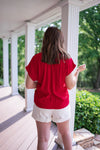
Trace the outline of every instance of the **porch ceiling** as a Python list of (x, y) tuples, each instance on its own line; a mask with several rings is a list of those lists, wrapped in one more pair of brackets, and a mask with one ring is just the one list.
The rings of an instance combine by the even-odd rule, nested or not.
[[(0, 38), (6, 37), (10, 37), (11, 31), (17, 32), (19, 35), (24, 33), (24, 29), (25, 27), (26, 21), (30, 20), (31, 22), (35, 24), (36, 28), (37, 28), (41, 26), (51, 22), (57, 20), (61, 18), (61, 9), (62, 8), (58, 7), (66, 2), (68, 2), (68, 0), (10, 0), (0, 0)], [(69, 0), (70, 1), (75, 4), (80, 6), (80, 10), (82, 10), (97, 4), (100, 3), (100, 0)]]

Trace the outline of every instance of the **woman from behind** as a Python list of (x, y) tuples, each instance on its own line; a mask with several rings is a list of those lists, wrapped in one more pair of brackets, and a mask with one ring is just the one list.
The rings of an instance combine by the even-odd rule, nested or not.
[(26, 68), (26, 69), (28, 73), (26, 81), (26, 88), (30, 89), (35, 88), (36, 88), (34, 98), (34, 105), (33, 109), (32, 116), (36, 121), (38, 136), (38, 141), (37, 150), (47, 150), (48, 148), (48, 143), (50, 134), (50, 130), (51, 120), (53, 120), (57, 125), (59, 131), (62, 137), (63, 142), (65, 150), (72, 150), (72, 144), (69, 127), (69, 120), (71, 116), (70, 113), (69, 95), (68, 90), (73, 88), (77, 82), (77, 80), (78, 76), (81, 71), (85, 70), (85, 65), (83, 65), (79, 66), (74, 74), (73, 75), (73, 71), (76, 66), (73, 61), (70, 55), (65, 51), (64, 46), (64, 38), (62, 32), (58, 28), (54, 27), (49, 27), (46, 31), (44, 35), (42, 48), (40, 53), (37, 54), (33, 56), (30, 62)]

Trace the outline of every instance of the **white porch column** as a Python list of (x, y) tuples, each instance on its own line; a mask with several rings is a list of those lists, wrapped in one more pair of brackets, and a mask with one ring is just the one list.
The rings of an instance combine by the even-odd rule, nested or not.
[(9, 62), (8, 49), (8, 39), (4, 38), (3, 39), (3, 85), (5, 86), (9, 86)]
[[(27, 23), (26, 25), (26, 29), (25, 44), (25, 66), (27, 66), (30, 61), (32, 57), (35, 53), (35, 26), (31, 23)], [(34, 110), (33, 109), (34, 93), (34, 89), (26, 89), (25, 87), (25, 111), (28, 111), (26, 112), (30, 111)], [(27, 73), (25, 70), (25, 78), (26, 80)]]
[[(69, 2), (67, 4), (62, 6), (62, 31), (64, 35), (65, 45), (65, 47), (67, 51), (71, 56), (73, 59), (76, 65), (78, 61), (78, 36), (79, 20), (79, 7), (73, 4)], [(69, 91), (69, 96), (71, 108), (71, 115), (70, 126), (70, 130), (72, 138), (73, 138), (74, 124), (75, 113), (75, 109), (76, 93), (76, 87), (73, 88), (73, 89)]]
[(12, 95), (14, 95), (18, 94), (18, 65), (17, 50), (17, 34), (16, 33), (12, 33), (11, 38), (11, 79), (12, 91)]

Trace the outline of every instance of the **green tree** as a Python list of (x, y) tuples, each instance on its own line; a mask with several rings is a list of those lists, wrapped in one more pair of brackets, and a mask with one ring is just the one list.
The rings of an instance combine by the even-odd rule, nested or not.
[(20, 86), (20, 84), (25, 82), (25, 35), (24, 35), (18, 38), (18, 83)]
[[(87, 71), (80, 75), (79, 79), (81, 80), (83, 77), (83, 81), (84, 80), (90, 84), (95, 88), (99, 88), (100, 86), (100, 5), (97, 5), (81, 12), (80, 13), (80, 17), (79, 26), (80, 24), (79, 31), (79, 54), (78, 56), (79, 64), (86, 63), (87, 67)], [(82, 61), (83, 59), (83, 63)]]

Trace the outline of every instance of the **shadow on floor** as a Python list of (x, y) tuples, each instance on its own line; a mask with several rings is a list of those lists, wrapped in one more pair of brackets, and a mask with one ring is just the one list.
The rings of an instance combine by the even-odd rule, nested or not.
[(10, 95), (0, 98), (0, 101), (2, 101), (7, 99), (11, 97), (12, 97), (11, 93)]
[(22, 118), (28, 114), (29, 114), (29, 112), (25, 112), (24, 110), (18, 113), (12, 117), (5, 121), (0, 124), (0, 132), (4, 131), (6, 129), (10, 126), (15, 123)]

